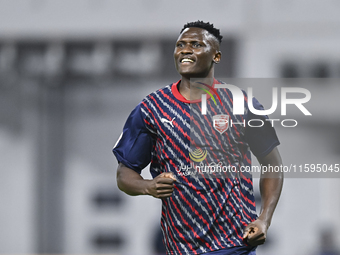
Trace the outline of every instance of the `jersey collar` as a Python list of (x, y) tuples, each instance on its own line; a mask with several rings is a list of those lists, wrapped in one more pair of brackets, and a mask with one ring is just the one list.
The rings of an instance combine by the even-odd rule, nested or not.
[[(179, 85), (181, 81), (182, 80), (179, 80), (171, 85), (171, 90), (176, 99), (177, 99), (182, 102), (187, 103), (197, 103), (201, 102), (201, 99), (193, 100), (189, 100), (184, 97), (179, 91)], [(220, 82), (219, 82), (214, 78), (212, 86), (212, 88), (215, 88), (215, 84), (220, 84)], [(210, 95), (207, 95), (207, 99), (211, 98), (210, 97)], [(212, 91), (210, 88), (210, 92)]]

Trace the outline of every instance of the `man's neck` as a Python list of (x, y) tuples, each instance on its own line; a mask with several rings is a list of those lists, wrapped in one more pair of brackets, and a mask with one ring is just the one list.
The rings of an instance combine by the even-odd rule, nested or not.
[[(213, 82), (213, 77), (209, 77), (198, 79), (193, 79), (191, 80), (187, 78), (182, 76), (181, 83), (180, 81), (179, 87), (179, 91), (182, 96), (188, 100), (193, 101), (191, 100), (196, 100), (201, 99), (201, 95), (205, 93), (203, 89), (198, 88), (197, 83), (194, 83), (193, 80), (196, 80), (200, 82), (201, 83), (208, 84), (206, 85), (212, 86)], [(207, 89), (205, 88), (207, 87), (203, 86), (201, 87)]]

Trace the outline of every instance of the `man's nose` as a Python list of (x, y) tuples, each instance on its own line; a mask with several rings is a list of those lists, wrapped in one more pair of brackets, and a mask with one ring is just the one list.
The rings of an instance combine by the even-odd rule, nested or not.
[(184, 54), (191, 54), (193, 52), (191, 46), (188, 44), (187, 44), (182, 48), (181, 53)]

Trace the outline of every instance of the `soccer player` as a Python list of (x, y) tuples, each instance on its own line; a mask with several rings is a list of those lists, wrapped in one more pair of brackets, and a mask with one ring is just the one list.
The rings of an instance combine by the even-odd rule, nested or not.
[[(126, 122), (122, 135), (112, 150), (119, 163), (117, 174), (118, 188), (130, 195), (149, 195), (162, 200), (161, 226), (164, 237), (164, 244), (168, 254), (254, 254), (257, 246), (264, 243), (282, 188), (283, 177), (281, 173), (262, 173), (260, 178), (261, 212), (257, 218), (253, 190), (252, 177), (240, 171), (251, 164), (250, 150), (256, 156), (261, 165), (274, 167), (282, 164), (280, 155), (277, 149), (279, 142), (275, 132), (266, 116), (253, 115), (245, 102), (245, 111), (243, 115), (232, 115), (233, 95), (229, 89), (215, 89), (216, 84), (221, 83), (214, 78), (214, 67), (221, 59), (219, 48), (222, 38), (218, 29), (209, 23), (199, 21), (185, 24), (176, 43), (174, 54), (175, 66), (181, 76), (180, 80), (146, 96), (131, 113)], [(153, 179), (149, 180), (143, 178), (139, 173), (151, 162), (150, 169)], [(250, 119), (261, 119), (264, 124), (260, 127), (252, 128), (247, 124)], [(252, 100), (255, 109), (263, 109), (256, 99), (249, 99), (243, 91), (245, 101)], [(203, 93), (206, 97), (206, 114), (202, 114), (201, 98)], [(223, 166), (233, 170), (226, 173), (217, 171), (214, 167)], [(193, 82), (192, 78), (200, 78), (200, 82)], [(208, 166), (208, 174), (203, 166)]]

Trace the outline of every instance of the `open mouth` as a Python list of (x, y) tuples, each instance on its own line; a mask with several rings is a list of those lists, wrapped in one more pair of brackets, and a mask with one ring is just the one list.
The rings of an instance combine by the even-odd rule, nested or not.
[(184, 63), (192, 63), (195, 61), (193, 60), (188, 58), (184, 58), (179, 62)]

